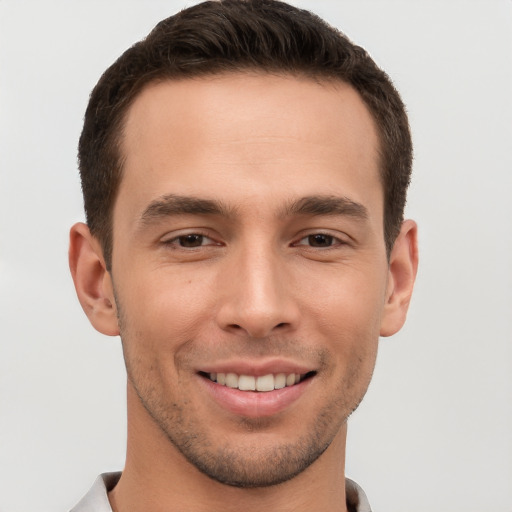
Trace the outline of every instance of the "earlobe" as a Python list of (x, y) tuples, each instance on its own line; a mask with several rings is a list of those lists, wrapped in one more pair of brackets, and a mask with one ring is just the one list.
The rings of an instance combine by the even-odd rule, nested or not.
[(94, 328), (104, 334), (114, 336), (119, 334), (119, 330), (111, 277), (106, 267), (101, 246), (98, 240), (92, 236), (87, 225), (83, 223), (77, 223), (70, 229), (69, 262), (70, 268), (78, 298), (83, 309)]
[(417, 226), (415, 222), (411, 220), (407, 220), (402, 223), (401, 230), (395, 242), (390, 256), (388, 282), (386, 297), (381, 325), (380, 336), (390, 336), (399, 331), (405, 322), (417, 272), (418, 262), (417, 231)]

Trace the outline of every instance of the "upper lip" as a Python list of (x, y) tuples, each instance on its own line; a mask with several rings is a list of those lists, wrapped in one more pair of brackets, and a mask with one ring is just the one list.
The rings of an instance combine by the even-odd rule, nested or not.
[(197, 369), (198, 373), (234, 373), (238, 375), (264, 376), (270, 374), (277, 374), (281, 373), (288, 374), (305, 374), (316, 370), (314, 367), (307, 365), (284, 359), (273, 359), (264, 361), (244, 360), (231, 360), (207, 364)]

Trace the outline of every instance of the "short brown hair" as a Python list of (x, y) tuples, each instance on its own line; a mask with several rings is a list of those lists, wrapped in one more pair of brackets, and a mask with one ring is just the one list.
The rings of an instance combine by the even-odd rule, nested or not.
[(184, 10), (158, 23), (147, 37), (130, 48), (103, 74), (91, 94), (79, 143), (78, 157), (87, 222), (92, 233), (101, 243), (107, 265), (110, 270), (113, 239), (112, 226), (112, 212), (122, 173), (123, 160), (120, 149), (124, 121), (129, 107), (146, 84), (159, 80), (178, 79), (249, 70), (306, 76), (316, 79), (334, 79), (348, 83), (359, 93), (373, 117), (379, 133), (381, 178), (384, 190), (384, 232), (388, 256), (400, 230), (412, 165), (412, 146), (407, 116), (401, 98), (386, 73), (377, 67), (366, 51), (353, 43), (343, 34), (312, 13), (276, 0), (221, 0), (204, 2)]

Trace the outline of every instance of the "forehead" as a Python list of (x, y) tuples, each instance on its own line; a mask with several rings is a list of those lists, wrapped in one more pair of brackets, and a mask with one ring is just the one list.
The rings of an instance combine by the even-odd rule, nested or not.
[(317, 81), (301, 77), (252, 73), (238, 73), (215, 76), (154, 83), (143, 89), (127, 112), (121, 148), (124, 163), (119, 198), (126, 194), (134, 209), (141, 208), (154, 198), (169, 193), (204, 196), (219, 195), (228, 202), (247, 195), (273, 197), (277, 200), (286, 193), (292, 201), (296, 196), (316, 194), (351, 195), (353, 200), (383, 203), (378, 168), (378, 137), (374, 121), (358, 93), (349, 85), (339, 81)]

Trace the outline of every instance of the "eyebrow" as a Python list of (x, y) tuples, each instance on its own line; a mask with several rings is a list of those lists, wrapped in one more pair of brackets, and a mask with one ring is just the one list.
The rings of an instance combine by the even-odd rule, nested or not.
[(232, 216), (233, 209), (227, 207), (220, 202), (215, 200), (169, 194), (152, 201), (142, 213), (140, 219), (143, 224), (147, 224), (155, 220), (174, 215), (218, 215), (227, 217)]
[(284, 209), (284, 216), (295, 215), (311, 215), (315, 216), (328, 215), (342, 215), (356, 218), (362, 220), (368, 219), (368, 211), (365, 206), (346, 197), (334, 196), (315, 195), (313, 196), (308, 196), (292, 202)]
[[(235, 212), (234, 208), (225, 206), (221, 201), (180, 195), (167, 194), (151, 202), (140, 216), (140, 221), (144, 225), (168, 216), (181, 215), (212, 215), (228, 217), (232, 217)], [(340, 215), (348, 216), (363, 220), (368, 219), (368, 211), (365, 206), (346, 197), (317, 195), (300, 198), (289, 203), (281, 213), (282, 217), (297, 215), (329, 216)]]

